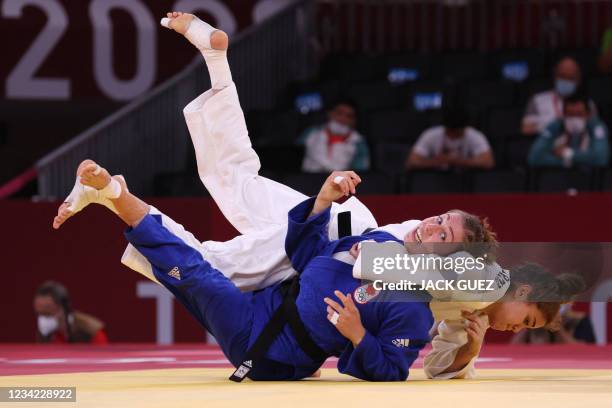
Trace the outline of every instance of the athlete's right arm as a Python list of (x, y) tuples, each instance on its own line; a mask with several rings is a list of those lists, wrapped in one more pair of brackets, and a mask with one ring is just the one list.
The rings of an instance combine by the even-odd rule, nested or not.
[(330, 207), (315, 215), (310, 216), (315, 203), (315, 198), (311, 197), (298, 205), (291, 210), (288, 215), (288, 228), (285, 243), (285, 250), (287, 255), (291, 261), (293, 267), (298, 273), (302, 272), (311, 259), (319, 255), (329, 243), (327, 228), (330, 218)]
[(312, 211), (311, 215), (316, 215), (330, 207), (334, 201), (338, 200), (344, 196), (347, 197), (351, 194), (356, 194), (356, 186), (361, 183), (361, 179), (354, 171), (334, 171), (325, 181), (318, 194), (314, 205)]
[(474, 351), (469, 344), (468, 335), (464, 323), (460, 320), (443, 320), (438, 326), (438, 333), (432, 338), (432, 350), (425, 356), (424, 363), (424, 369), (427, 377), (437, 379), (470, 378), (475, 378), (475, 372), (474, 365), (480, 350), (480, 346)]

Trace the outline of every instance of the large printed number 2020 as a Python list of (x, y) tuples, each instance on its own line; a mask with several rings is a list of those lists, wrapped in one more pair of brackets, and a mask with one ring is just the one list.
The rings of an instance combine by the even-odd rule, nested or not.
[[(94, 75), (100, 90), (110, 98), (116, 100), (129, 100), (148, 90), (153, 84), (155, 79), (156, 39), (156, 32), (151, 14), (139, 0), (93, 0), (90, 4), (90, 13), (94, 34)], [(35, 74), (66, 31), (68, 26), (68, 18), (65, 10), (58, 0), (4, 0), (1, 13), (7, 18), (21, 18), (25, 7), (37, 7), (47, 15), (47, 22), (30, 47), (7, 77), (6, 82), (6, 98), (27, 98), (65, 100), (71, 98), (71, 81), (67, 78), (46, 78), (36, 77)], [(112, 25), (109, 15), (112, 8), (121, 8), (132, 16), (137, 29), (138, 43), (138, 55), (136, 72), (133, 78), (126, 80), (117, 78), (112, 68)]]
[[(89, 6), (89, 13), (94, 32), (93, 57), (94, 77), (100, 90), (112, 100), (129, 100), (147, 91), (153, 85), (156, 75), (156, 33), (155, 19), (140, 0), (92, 0)], [(1, 14), (6, 18), (21, 18), (25, 7), (37, 7), (47, 15), (47, 23), (23, 56), (7, 77), (6, 82), (6, 98), (23, 98), (65, 100), (71, 98), (71, 83), (69, 78), (48, 78), (36, 77), (35, 74), (66, 31), (68, 26), (68, 15), (59, 0), (3, 0)], [(113, 69), (112, 37), (113, 33), (110, 10), (120, 8), (131, 15), (137, 30), (137, 63), (135, 75), (129, 80), (118, 79)], [(190, 12), (200, 9), (205, 10), (215, 17), (220, 28), (231, 34), (236, 30), (236, 21), (225, 5), (217, 0), (178, 0), (173, 8)]]

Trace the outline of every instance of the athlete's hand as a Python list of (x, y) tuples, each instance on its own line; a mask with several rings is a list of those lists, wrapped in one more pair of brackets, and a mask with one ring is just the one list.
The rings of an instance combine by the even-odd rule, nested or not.
[(349, 254), (355, 259), (357, 259), (359, 255), (361, 248), (361, 243), (355, 243), (351, 248), (349, 251)]
[(334, 171), (326, 180), (316, 198), (315, 204), (313, 208), (312, 214), (317, 214), (330, 207), (332, 203), (344, 196), (348, 196), (356, 193), (356, 186), (361, 183), (361, 179), (354, 171)]
[(336, 290), (334, 293), (338, 297), (344, 306), (329, 298), (325, 298), (324, 301), (327, 305), (328, 319), (333, 325), (335, 319), (334, 314), (338, 315), (335, 326), (342, 335), (351, 341), (354, 347), (357, 347), (367, 333), (361, 321), (359, 312), (352, 298), (351, 294), (344, 295), (342, 292)]
[(334, 171), (325, 181), (317, 197), (323, 200), (332, 201), (332, 202), (337, 200), (344, 196), (348, 196), (356, 193), (356, 186), (361, 183), (361, 179), (354, 171)]
[(471, 350), (477, 353), (480, 349), (483, 343), (486, 332), (488, 328), (487, 319), (485, 315), (481, 315), (476, 313), (472, 313), (467, 311), (462, 311), (462, 315), (466, 322), (466, 329), (468, 336), (468, 343)]

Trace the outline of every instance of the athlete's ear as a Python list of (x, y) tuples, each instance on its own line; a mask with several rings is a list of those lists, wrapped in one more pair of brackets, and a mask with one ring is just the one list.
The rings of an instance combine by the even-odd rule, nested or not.
[(527, 284), (523, 284), (518, 286), (513, 295), (513, 298), (518, 301), (527, 301), (530, 293), (533, 291), (533, 287)]

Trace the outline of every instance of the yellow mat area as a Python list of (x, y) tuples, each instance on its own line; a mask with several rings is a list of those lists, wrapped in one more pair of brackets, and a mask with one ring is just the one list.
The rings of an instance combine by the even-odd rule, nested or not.
[(75, 386), (77, 390), (77, 403), (0, 403), (2, 407), (158, 407), (188, 408), (223, 407), (243, 408), (262, 407), (271, 408), (308, 407), (312, 408), (333, 407), (410, 408), (414, 407), (489, 408), (532, 408), (552, 407), (559, 408), (578, 407), (583, 408), (612, 407), (612, 370), (557, 370), (545, 369), (479, 370), (479, 378), (475, 380), (434, 381), (425, 379), (420, 369), (412, 370), (410, 381), (403, 383), (371, 383), (354, 380), (331, 369), (323, 370), (322, 378), (296, 382), (244, 382), (239, 384), (228, 381), (229, 369), (204, 368), (200, 369), (175, 369), (17, 376), (0, 377), (0, 386), (32, 387), (37, 386)]

